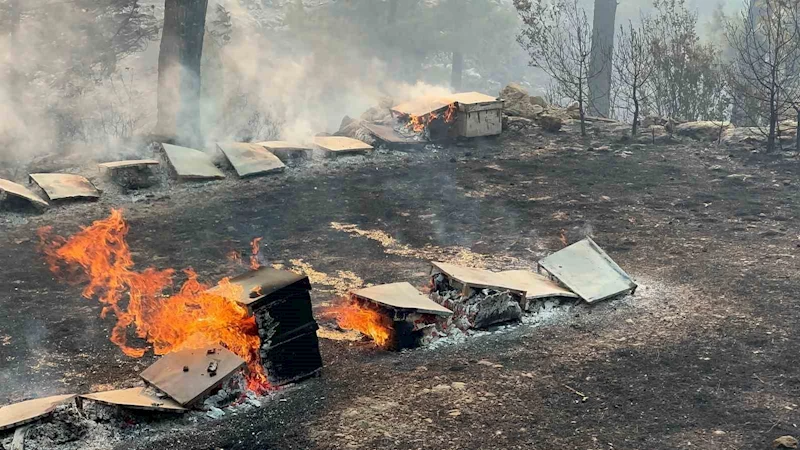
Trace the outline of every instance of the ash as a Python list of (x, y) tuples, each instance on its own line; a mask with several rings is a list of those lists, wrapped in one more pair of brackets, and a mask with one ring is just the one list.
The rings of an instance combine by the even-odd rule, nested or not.
[[(83, 400), (83, 407), (79, 409), (74, 402), (59, 406), (50, 417), (30, 425), (24, 444), (25, 450), (50, 450), (54, 448), (61, 450), (102, 450), (109, 449), (122, 442), (131, 439), (144, 440), (172, 431), (194, 427), (205, 422), (212, 422), (229, 415), (235, 415), (261, 406), (278, 396), (277, 390), (261, 397), (246, 389), (246, 381), (243, 374), (237, 374), (195, 409), (182, 414), (137, 410), (105, 405), (87, 400)], [(12, 450), (14, 430), (0, 433), (0, 450)]]

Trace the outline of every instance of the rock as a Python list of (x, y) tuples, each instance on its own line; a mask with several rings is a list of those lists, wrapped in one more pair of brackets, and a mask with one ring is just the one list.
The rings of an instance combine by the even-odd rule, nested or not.
[(656, 125), (664, 127), (668, 123), (668, 119), (658, 116), (651, 115), (645, 117), (641, 122), (641, 128), (647, 128)]
[(541, 105), (535, 105), (531, 100), (531, 98), (523, 87), (516, 83), (510, 83), (499, 92), (499, 97), (504, 100), (504, 112), (511, 116), (517, 116), (529, 118), (535, 118), (541, 111), (537, 112), (535, 106), (541, 108)]
[(723, 133), (721, 142), (727, 144), (756, 144), (765, 142), (766, 138), (758, 127), (737, 127), (726, 129)]
[(465, 390), (466, 388), (466, 383), (462, 382), (455, 382), (451, 383), (452, 388), (458, 390)]
[(535, 120), (540, 127), (545, 131), (552, 132), (557, 132), (562, 128), (564, 124), (564, 120), (557, 116), (546, 113), (538, 116)]
[(733, 128), (733, 125), (729, 122), (705, 121), (700, 121), (696, 122), (689, 122), (678, 124), (674, 127), (675, 133), (680, 136), (684, 136), (701, 141), (717, 141), (726, 130)]
[(579, 111), (580, 109), (580, 103), (576, 101), (574, 101), (568, 105), (566, 109), (568, 112)]
[(382, 97), (379, 101), (379, 106), (380, 108), (388, 110), (392, 108), (395, 104), (394, 100), (392, 97), (384, 96), (386, 97)]
[(544, 112), (544, 107), (537, 105), (533, 104), (531, 109), (534, 114), (538, 115)]
[(433, 392), (443, 392), (448, 391), (451, 389), (451, 385), (441, 384), (435, 386), (430, 390)]
[(712, 433), (715, 435), (720, 436), (726, 435), (726, 432), (721, 430), (716, 430)]
[(530, 102), (534, 105), (536, 105), (542, 107), (543, 109), (548, 107), (548, 105), (544, 98), (540, 96), (531, 96), (530, 98)]
[(344, 116), (340, 124), (340, 126), (339, 130), (342, 130), (355, 121), (356, 120), (352, 118), (346, 115), (347, 116)]
[(393, 120), (391, 112), (389, 108), (373, 107), (362, 113), (360, 119), (369, 122), (382, 124), (389, 123)]
[(785, 448), (794, 449), (798, 448), (798, 440), (792, 436), (786, 435), (787, 436), (782, 436), (774, 440), (772, 444), (772, 448)]
[(211, 406), (209, 409), (206, 413), (206, 417), (207, 416), (212, 419), (219, 419), (225, 416), (225, 412), (222, 410), (216, 407)]

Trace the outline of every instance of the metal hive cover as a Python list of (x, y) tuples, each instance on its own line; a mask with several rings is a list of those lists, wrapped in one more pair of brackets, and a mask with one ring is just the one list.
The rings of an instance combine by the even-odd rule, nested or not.
[(424, 313), (440, 315), (450, 315), (454, 312), (435, 302), (420, 292), (408, 282), (395, 283), (375, 286), (355, 291), (353, 294), (382, 305), (394, 308), (415, 310)]
[[(236, 285), (241, 286), (241, 297), (230, 299), (235, 301), (244, 306), (249, 306), (267, 296), (284, 288), (307, 279), (306, 275), (296, 273), (291, 271), (279, 270), (269, 267), (262, 267), (258, 269), (230, 279), (230, 283)], [(211, 293), (220, 293), (224, 294), (228, 290), (215, 286), (207, 291)], [(251, 292), (257, 291), (259, 295), (251, 296)]]
[(194, 149), (167, 144), (162, 144), (168, 160), (175, 171), (179, 179), (193, 179), (197, 180), (210, 179), (222, 179), (226, 176), (214, 165), (211, 157), (205, 153)]
[(130, 160), (118, 161), (102, 163), (98, 164), (98, 168), (111, 170), (137, 167), (140, 168), (151, 166), (160, 165), (159, 161), (151, 159), (145, 159), (143, 160)]
[(564, 285), (577, 294), (588, 303), (594, 303), (635, 289), (637, 286), (626, 272), (622, 269), (590, 238), (586, 238), (559, 251), (541, 260), (539, 265), (560, 281)]
[(48, 415), (55, 410), (55, 408), (64, 403), (75, 398), (75, 394), (69, 394), (29, 400), (1, 407), (0, 410), (0, 430), (5, 430), (26, 424)]
[(89, 180), (82, 176), (71, 174), (47, 173), (37, 173), (29, 175), (32, 180), (44, 190), (50, 200), (58, 200), (72, 198), (87, 198), (94, 199), (100, 197), (100, 193), (94, 185)]
[(25, 187), (21, 185), (5, 179), (0, 179), (0, 191), (4, 192), (8, 195), (24, 199), (41, 206), (49, 206), (48, 203), (33, 192)]
[(232, 165), (240, 177), (244, 177), (271, 173), (282, 172), (286, 167), (280, 159), (260, 145), (248, 143), (218, 143), (217, 145)]
[(168, 398), (160, 398), (153, 393), (152, 390), (145, 387), (136, 387), (134, 388), (116, 390), (80, 395), (81, 398), (98, 402), (106, 405), (119, 406), (136, 409), (171, 412), (183, 412), (187, 410), (173, 400)]
[[(220, 346), (180, 351), (166, 354), (139, 375), (146, 381), (168, 395), (178, 403), (183, 406), (189, 405), (199, 400), (245, 365), (245, 361), (241, 358), (228, 350)], [(216, 371), (213, 376), (208, 369), (212, 363), (216, 364)]]

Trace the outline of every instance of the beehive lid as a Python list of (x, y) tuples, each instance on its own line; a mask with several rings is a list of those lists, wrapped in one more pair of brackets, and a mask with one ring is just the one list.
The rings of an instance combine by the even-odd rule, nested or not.
[(445, 108), (456, 101), (452, 98), (439, 96), (425, 96), (421, 97), (418, 97), (390, 108), (391, 110), (402, 115), (417, 116), (424, 116), (436, 112)]
[(39, 173), (35, 174), (30, 174), (30, 178), (40, 187), (42, 188), (50, 200), (74, 199), (79, 198), (95, 199), (100, 197), (100, 193), (94, 185), (89, 180), (82, 176), (71, 174), (47, 173)]
[[(306, 275), (296, 273), (291, 271), (279, 270), (269, 267), (261, 267), (261, 268), (230, 279), (229, 282), (242, 288), (235, 290), (241, 294), (238, 298), (229, 298), (244, 306), (251, 306), (268, 296), (280, 290), (300, 282), (306, 282), (302, 287), (310, 289)], [(207, 291), (221, 296), (226, 296), (233, 290), (223, 288), (219, 286), (215, 286)]]
[(80, 395), (81, 398), (98, 402), (106, 405), (119, 406), (135, 409), (170, 412), (184, 412), (187, 410), (170, 398), (159, 398), (152, 390), (145, 387), (135, 387), (135, 388), (115, 390), (89, 394)]
[(387, 307), (409, 310), (413, 310), (421, 313), (441, 315), (450, 315), (454, 312), (435, 302), (420, 292), (408, 282), (400, 282), (375, 286), (356, 291), (352, 294)]
[(467, 92), (463, 93), (454, 94), (449, 97), (455, 102), (465, 105), (470, 105), (483, 103), (487, 103), (500, 102), (497, 98), (484, 94), (477, 92)]
[(310, 147), (302, 144), (285, 141), (265, 141), (256, 143), (258, 145), (262, 146), (271, 151), (276, 150), (292, 150), (305, 151), (314, 150)]
[(286, 167), (280, 159), (263, 147), (256, 144), (246, 143), (218, 143), (217, 145), (229, 161), (240, 177), (252, 176), (271, 173), (282, 172)]
[(346, 154), (351, 154), (366, 153), (374, 148), (370, 145), (359, 140), (347, 137), (337, 136), (318, 136), (314, 138), (314, 143), (317, 147), (331, 155)]
[(60, 395), (43, 398), (35, 399), (0, 407), (0, 430), (5, 430), (29, 423), (46, 416), (53, 412), (58, 406), (75, 398), (74, 394)]
[[(222, 346), (215, 346), (206, 348), (180, 351), (167, 354), (143, 371), (140, 375), (145, 381), (168, 395), (182, 406), (187, 406), (199, 400), (245, 365), (245, 361)], [(216, 364), (215, 375), (209, 371), (210, 364)]]
[(546, 277), (531, 271), (525, 270), (511, 270), (498, 273), (507, 283), (516, 286), (525, 291), (527, 299), (533, 299), (555, 297), (559, 297), (578, 298), (578, 295), (559, 285)]
[(176, 174), (179, 179), (205, 180), (214, 179), (222, 179), (226, 176), (214, 165), (211, 157), (203, 152), (194, 149), (167, 144), (162, 144), (167, 157)]
[(506, 290), (514, 292), (521, 295), (525, 293), (524, 287), (515, 280), (511, 280), (504, 276), (498, 273), (483, 269), (470, 268), (442, 262), (431, 262), (432, 266), (449, 277), (471, 288), (481, 289), (488, 288), (499, 290)]
[(0, 191), (5, 192), (7, 195), (24, 199), (41, 206), (49, 206), (48, 203), (26, 187), (8, 180), (0, 179)]
[(626, 272), (616, 264), (591, 238), (586, 238), (559, 251), (539, 261), (539, 265), (560, 281), (565, 286), (577, 294), (588, 303), (594, 303), (635, 289), (637, 286)]
[(102, 163), (98, 164), (98, 168), (112, 170), (130, 168), (136, 167), (141, 168), (151, 166), (160, 165), (159, 161), (151, 159), (146, 159), (142, 160), (132, 160), (118, 161)]

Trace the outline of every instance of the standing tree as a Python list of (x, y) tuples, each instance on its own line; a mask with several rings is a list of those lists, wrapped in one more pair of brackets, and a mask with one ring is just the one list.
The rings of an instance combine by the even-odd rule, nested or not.
[(595, 0), (593, 22), (592, 28), (593, 32), (592, 39), (593, 45), (590, 61), (590, 72), (596, 74), (589, 79), (589, 108), (590, 114), (609, 118), (612, 75), (612, 66), (614, 42), (615, 19), (617, 4), (617, 0)]
[(199, 145), (202, 141), (200, 122), (201, 60), (205, 28), (206, 13), (208, 0), (165, 0), (165, 16), (160, 48), (158, 70), (158, 117), (157, 134), (167, 140), (191, 146)]
[(515, 0), (514, 4), (524, 23), (523, 29), (518, 37), (518, 41), (531, 57), (531, 66), (539, 67), (554, 79), (561, 93), (572, 100), (578, 102), (582, 137), (587, 135), (585, 122), (588, 97), (588, 80), (598, 75), (592, 71), (589, 63), (593, 48), (592, 32), (585, 12), (578, 4), (578, 0), (559, 0), (554, 4), (548, 5), (542, 0)]
[[(633, 23), (629, 21), (627, 30), (621, 25), (618, 33), (616, 53), (614, 60), (614, 67), (617, 81), (625, 93), (633, 114), (631, 136), (637, 136), (638, 124), (642, 101), (645, 96), (644, 88), (653, 71), (653, 59), (649, 49), (650, 43), (643, 27), (634, 27)], [(641, 22), (646, 23), (646, 19)]]
[[(800, 65), (800, 4), (794, 1), (772, 0), (761, 0), (757, 14), (753, 14), (749, 9), (741, 14), (739, 21), (729, 21), (726, 28), (726, 36), (736, 58), (730, 66), (729, 78), (733, 91), (736, 92), (735, 101), (742, 105), (740, 110), (752, 120), (767, 138), (767, 151), (772, 151), (775, 147), (779, 123), (783, 115), (799, 101), (800, 85), (797, 80), (797, 71)], [(756, 108), (748, 108), (743, 106), (755, 102)]]

